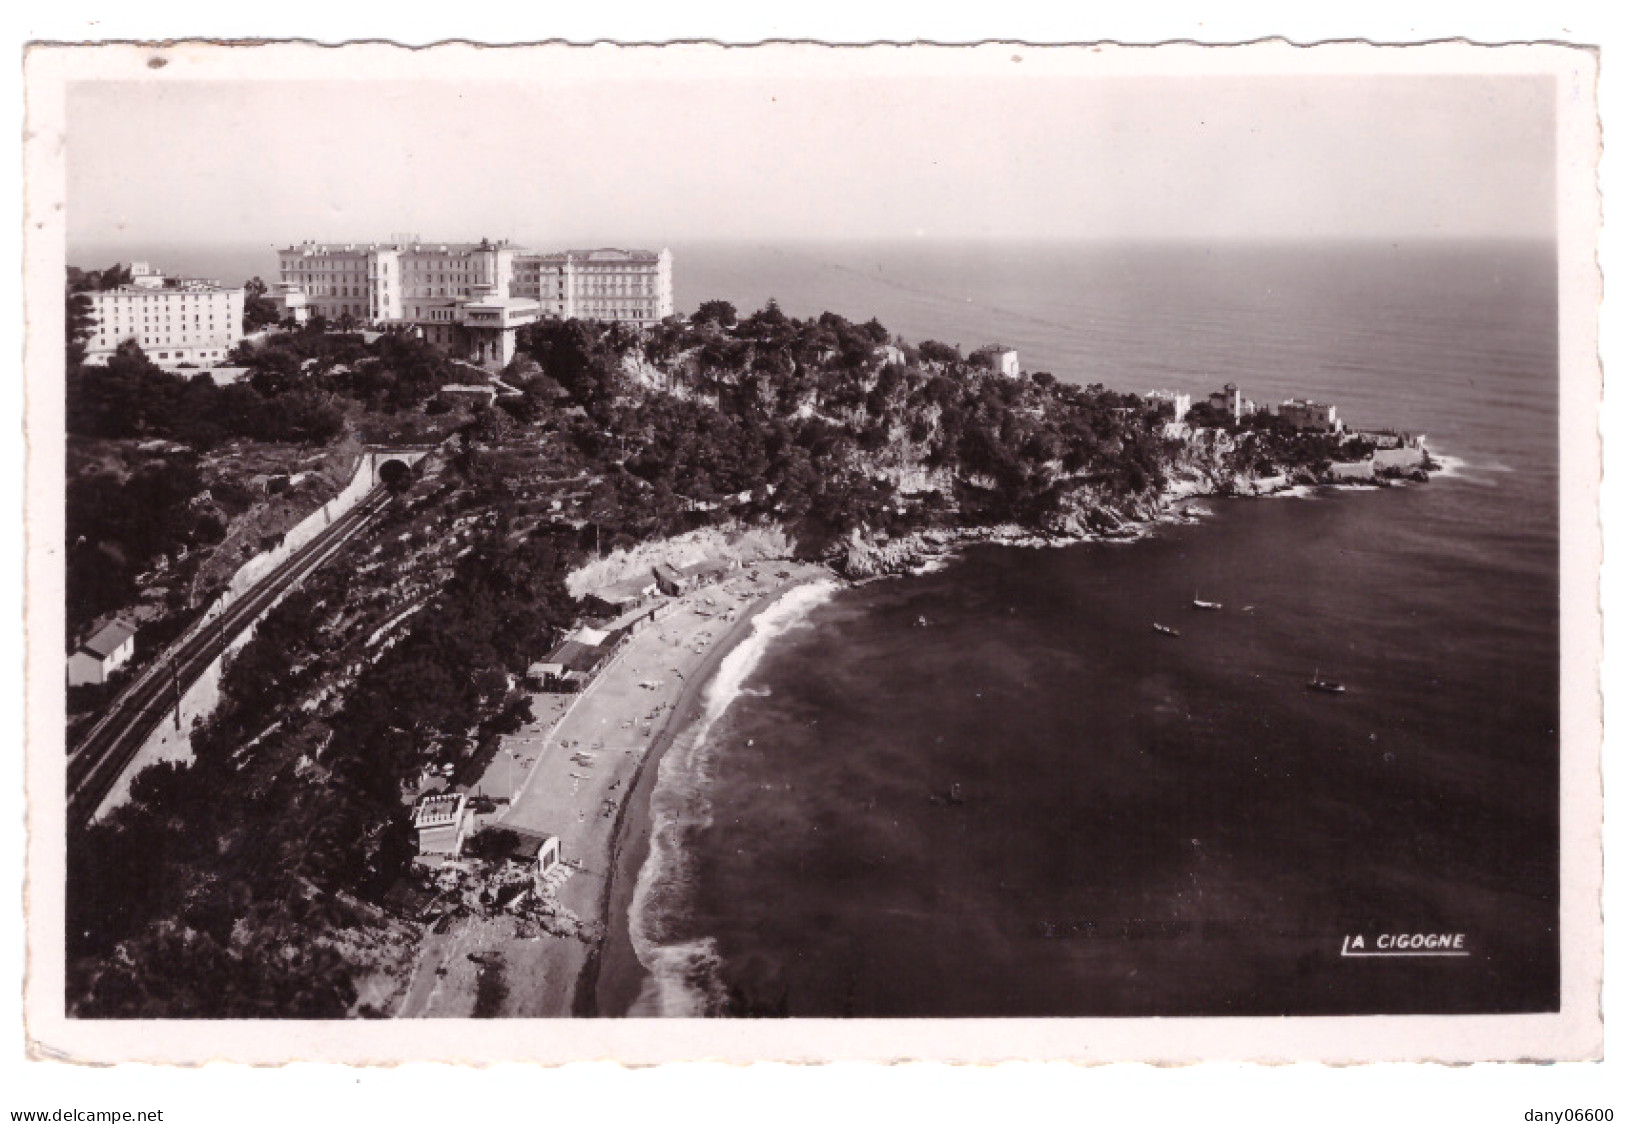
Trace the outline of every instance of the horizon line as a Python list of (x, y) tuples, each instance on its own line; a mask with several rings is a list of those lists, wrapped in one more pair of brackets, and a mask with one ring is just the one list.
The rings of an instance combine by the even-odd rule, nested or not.
[[(1220, 245), (1522, 243), (1554, 243), (1561, 240), (1558, 232), (1542, 234), (1416, 234), (1192, 235), (1090, 235), (904, 234), (844, 235), (821, 237), (794, 234), (714, 235), (657, 239), (621, 236), (611, 240), (586, 238), (546, 239), (546, 243), (597, 248), (659, 243), (663, 248), (678, 245), (738, 245), (785, 244), (810, 245), (891, 243), (895, 244), (984, 243), (1058, 245)], [(107, 246), (166, 244), (180, 246), (261, 246), (271, 249), (292, 248), (309, 241), (363, 244), (391, 242), (387, 237), (282, 240), (182, 237), (149, 236), (65, 236), (64, 244)], [(540, 239), (507, 238), (509, 244), (523, 249), (541, 245)], [(424, 244), (469, 240), (461, 235), (422, 238)]]

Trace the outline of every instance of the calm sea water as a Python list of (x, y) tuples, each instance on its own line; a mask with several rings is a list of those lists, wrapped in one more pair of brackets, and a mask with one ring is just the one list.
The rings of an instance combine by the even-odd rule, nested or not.
[[(706, 1013), (734, 1002), (801, 1015), (1094, 1015), (1533, 1011), (1557, 1006), (1558, 575), (1555, 258), (1550, 248), (1517, 244), (1281, 247), (909, 245), (674, 247), (680, 310), (717, 296), (750, 310), (774, 296), (788, 313), (874, 317), (907, 338), (1017, 346), (1025, 368), (1133, 391), (1168, 385), (1202, 393), (1230, 380), (1261, 402), (1298, 394), (1333, 401), (1353, 424), (1420, 431), (1459, 467), (1421, 487), (1209, 504), (1210, 518), (1134, 543), (1043, 549), (978, 547), (937, 573), (802, 598), (769, 614), (762, 635), (736, 652), (712, 699), (713, 725), (692, 751), (665, 759), (654, 799), (654, 844), (634, 901), (634, 944), (651, 973), (636, 1013)], [(270, 247), (82, 247), (69, 260), (87, 266), (144, 255), (170, 270), (236, 279), (275, 272)], [(1342, 958), (1345, 936), (1463, 932), (1472, 956), (1446, 959)], [(1349, 685), (1338, 698), (1303, 689), (1314, 670)], [(1220, 614), (1192, 612), (1194, 595), (1226, 603)], [(1177, 641), (1151, 631), (1153, 620), (1180, 628)], [(963, 803), (934, 800), (958, 784)]]
[[(746, 646), (712, 704), (719, 717), (693, 752), (664, 761), (654, 801), (655, 841), (633, 911), (640, 956), (652, 971), (637, 1013), (717, 1012), (728, 1001), (805, 1016), (1095, 1015), (1521, 1011), (1554, 1009), (1557, 995), (1558, 657), (1555, 268), (1548, 250), (1506, 246), (1036, 252), (990, 271), (972, 251), (915, 251), (840, 262), (763, 250), (762, 274), (788, 312), (803, 313), (850, 285), (849, 314), (875, 314), (894, 329), (969, 343), (997, 334), (1034, 366), (1131, 390), (1169, 383), (1200, 392), (1231, 379), (1262, 400), (1301, 393), (1336, 401), (1351, 421), (1420, 430), (1462, 466), (1422, 487), (1213, 504), (1202, 525), (1166, 528), (1144, 542), (1041, 549), (978, 547), (937, 573), (872, 584), (777, 614), (769, 640)], [(1470, 957), (1373, 960), (1339, 956), (1345, 937), (1418, 932), (1464, 933)], [(1304, 689), (1315, 670), (1348, 684), (1342, 697)], [(1194, 595), (1225, 602), (1219, 614), (1191, 610)], [(1179, 628), (1179, 640), (1155, 634), (1153, 620)], [(963, 803), (936, 800), (956, 784)]]

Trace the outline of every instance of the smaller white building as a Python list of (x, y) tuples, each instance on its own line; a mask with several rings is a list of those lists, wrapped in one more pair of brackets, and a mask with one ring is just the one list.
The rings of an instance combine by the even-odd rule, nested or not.
[(1189, 411), (1191, 404), (1191, 396), (1187, 393), (1183, 393), (1172, 390), (1154, 390), (1146, 393), (1145, 399), (1154, 405), (1166, 405), (1172, 409), (1172, 423), (1181, 423)]
[(996, 373), (1012, 378), (1019, 377), (1020, 372), (1018, 352), (1014, 349), (996, 345), (988, 349), (987, 353), (991, 369)]
[(121, 621), (113, 621), (86, 639), (68, 659), (68, 682), (70, 686), (104, 683), (116, 669), (129, 661), (135, 650), (135, 629)]
[(162, 288), (164, 284), (164, 277), (161, 271), (144, 261), (132, 261), (130, 267), (131, 285), (142, 288)]
[(267, 295), (277, 308), (279, 320), (286, 321), (290, 320), (297, 324), (304, 324), (310, 320), (310, 310), (307, 296), (295, 283), (279, 282), (270, 287)]
[(461, 852), (472, 822), (472, 817), (469, 813), (466, 793), (432, 795), (422, 798), (414, 808), (413, 823), (418, 835), (418, 858), (434, 860), (457, 857)]

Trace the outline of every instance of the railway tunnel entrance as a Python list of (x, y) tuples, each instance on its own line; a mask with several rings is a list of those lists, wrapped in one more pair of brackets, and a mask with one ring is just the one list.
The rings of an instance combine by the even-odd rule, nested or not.
[(410, 485), (416, 474), (416, 466), (434, 450), (434, 446), (393, 447), (368, 446), (364, 453), (371, 482), (375, 486), (381, 484), (395, 490), (401, 490)]

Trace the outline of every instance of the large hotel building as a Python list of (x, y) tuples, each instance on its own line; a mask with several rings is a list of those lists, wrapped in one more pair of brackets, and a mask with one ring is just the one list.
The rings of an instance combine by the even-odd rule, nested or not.
[(493, 368), (503, 367), (514, 355), (516, 329), (544, 317), (593, 319), (645, 327), (673, 313), (671, 251), (601, 250), (536, 253), (506, 242), (430, 243), (408, 235), (379, 243), (304, 243), (279, 250), (280, 282), (272, 292), (285, 316), (301, 321), (317, 314), (331, 321), (347, 319), (358, 324), (413, 326), (430, 342), (451, 354)]
[(243, 332), (244, 289), (224, 287), (214, 281), (166, 279), (146, 262), (131, 263), (131, 283), (111, 290), (86, 292), (96, 324), (86, 344), (86, 363), (105, 363), (122, 342), (134, 340), (155, 363), (167, 367), (183, 366), (211, 367), (223, 363), (231, 349), (240, 342)]

